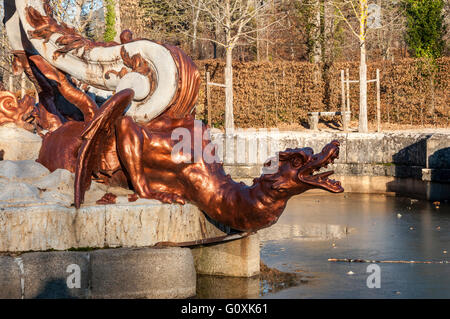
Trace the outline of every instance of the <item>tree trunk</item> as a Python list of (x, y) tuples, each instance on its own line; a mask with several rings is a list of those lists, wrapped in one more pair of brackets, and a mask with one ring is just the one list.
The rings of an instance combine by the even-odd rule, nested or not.
[(121, 23), (120, 4), (120, 0), (115, 0), (115, 8), (114, 6), (115, 14), (115, 28), (116, 34), (113, 41), (121, 43), (120, 42), (120, 35), (122, 30), (121, 29)]
[(361, 43), (361, 52), (360, 75), (360, 103), (359, 126), (359, 132), (364, 132), (365, 134), (368, 130), (367, 109), (367, 75), (366, 54), (365, 43)]
[(334, 23), (333, 6), (330, 0), (325, 0), (324, 3), (324, 20), (323, 18), (324, 23), (323, 46), (323, 56), (322, 58), (323, 62), (328, 64), (332, 61), (333, 39), (333, 27)]
[(258, 63), (261, 59), (260, 58), (260, 32), (258, 29), (256, 32), (256, 51), (257, 61)]
[(321, 53), (322, 50), (321, 45), (321, 19), (320, 0), (315, 0), (314, 7), (314, 11), (313, 22), (314, 26), (313, 31), (313, 46), (312, 50), (313, 58), (313, 63), (320, 63), (322, 58)]
[[(192, 48), (192, 53), (193, 55), (196, 53), (197, 49), (197, 38), (198, 28), (198, 24), (200, 12), (201, 11), (197, 8), (193, 8), (193, 29)], [(201, 54), (197, 54), (198, 58), (200, 55)]]
[[(215, 26), (214, 34), (216, 42), (220, 42), (221, 38), (220, 40), (220, 27), (219, 22), (216, 21)], [(219, 51), (219, 46), (216, 44), (218, 43), (213, 43), (214, 51), (214, 59), (218, 58), (221, 55)]]
[(366, 30), (367, 8), (367, 0), (360, 0), (361, 19), (360, 20), (360, 59), (361, 57), (360, 66), (360, 102), (359, 123), (359, 127), (358, 131), (364, 133), (368, 132), (367, 109), (367, 76), (366, 53), (366, 46), (365, 42), (366, 38)]
[(230, 0), (225, 0), (225, 21), (226, 27), (225, 31), (226, 43), (226, 55), (225, 78), (225, 128), (226, 132), (234, 130), (234, 124), (233, 101), (233, 80), (232, 57), (232, 53), (234, 46), (232, 42), (231, 33), (231, 15)]
[(73, 17), (74, 17), (73, 26), (75, 28), (79, 31), (77, 32), (83, 33), (84, 30), (81, 29), (81, 17), (82, 7), (81, 7), (83, 3), (78, 1), (76, 1), (74, 6), (73, 8), (74, 12)]
[[(289, 46), (291, 55), (291, 60), (295, 60), (295, 56), (294, 43), (294, 39), (292, 36), (289, 42)], [(292, 24), (290, 19), (288, 19), (288, 27), (290, 31)]]
[[(255, 18), (256, 28), (256, 55), (258, 63), (261, 59), (260, 55), (260, 47), (261, 43), (260, 38), (260, 19), (257, 15)], [(258, 5), (258, 1), (256, 0), (253, 1), (254, 5), (255, 9), (256, 9)]]
[(226, 55), (225, 78), (225, 86), (226, 84), (225, 93), (225, 129), (232, 131), (234, 128), (234, 124), (233, 101), (233, 80), (232, 57), (232, 48), (228, 47), (226, 50)]

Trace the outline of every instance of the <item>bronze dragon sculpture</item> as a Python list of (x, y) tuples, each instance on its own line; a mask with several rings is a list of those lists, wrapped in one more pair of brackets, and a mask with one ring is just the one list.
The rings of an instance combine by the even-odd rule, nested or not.
[[(172, 139), (172, 132), (178, 128), (187, 129), (194, 140), (197, 128), (193, 112), (199, 92), (200, 77), (194, 63), (179, 48), (167, 47), (176, 62), (178, 83), (176, 93), (161, 113), (146, 121), (140, 121), (128, 115), (127, 110), (135, 97), (136, 88), (126, 88), (117, 92), (99, 107), (91, 97), (73, 85), (65, 73), (39, 55), (26, 53), (23, 62), (44, 84), (53, 81), (62, 95), (79, 109), (83, 115), (82, 120), (71, 119), (52, 112), (52, 108), (39, 103), (34, 115), (40, 128), (48, 131), (44, 136), (38, 160), (51, 171), (62, 168), (75, 173), (75, 206), (79, 208), (93, 179), (107, 184), (128, 187), (135, 191), (136, 196), (159, 200), (163, 202), (183, 204), (187, 201), (194, 203), (213, 220), (240, 231), (253, 231), (270, 226), (278, 220), (290, 198), (313, 188), (319, 188), (335, 193), (344, 192), (340, 182), (329, 179), (333, 172), (315, 173), (339, 157), (339, 142), (334, 141), (324, 147), (320, 153), (314, 154), (311, 148), (287, 149), (265, 163), (265, 167), (277, 167), (276, 171), (266, 172), (250, 186), (233, 181), (225, 172), (221, 163), (205, 161), (203, 157), (194, 159), (193, 140), (191, 152), (181, 154), (173, 151), (179, 141)], [(38, 26), (39, 14), (27, 7), (28, 17), (34, 25)], [(202, 149), (210, 148), (211, 156), (215, 156), (215, 148), (210, 146), (210, 138), (202, 140)], [(143, 66), (145, 61), (134, 54), (135, 70)], [(129, 43), (131, 36), (129, 31), (122, 34), (122, 42)], [(58, 51), (62, 54), (81, 48), (73, 47)], [(159, 83), (150, 75), (154, 92)], [(208, 127), (202, 124), (201, 135), (205, 137)], [(45, 20), (48, 25), (55, 24), (48, 15)], [(121, 56), (127, 60), (127, 54), (122, 46)], [(88, 43), (83, 50), (88, 50), (96, 45)], [(33, 33), (35, 37), (42, 35), (42, 31)], [(125, 76), (126, 68), (117, 73)], [(57, 32), (66, 32), (53, 26)]]

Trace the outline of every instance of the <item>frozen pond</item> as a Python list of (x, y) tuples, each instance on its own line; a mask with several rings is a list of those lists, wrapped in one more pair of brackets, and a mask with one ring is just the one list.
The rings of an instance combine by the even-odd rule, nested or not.
[[(263, 244), (260, 258), (269, 266), (288, 272), (303, 271), (312, 278), (306, 283), (277, 292), (262, 295), (268, 298), (450, 298), (450, 264), (401, 264), (381, 263), (381, 288), (368, 289), (367, 284), (367, 268), (371, 263), (334, 263), (327, 260), (333, 258), (396, 261), (450, 261), (450, 205), (441, 203), (438, 208), (432, 203), (405, 198), (380, 195), (346, 194), (324, 196), (303, 195), (291, 200), (285, 212), (275, 226), (273, 239), (270, 230), (262, 233)], [(277, 234), (290, 232), (293, 236), (284, 237)], [(304, 233), (294, 230), (303, 227)], [(311, 231), (307, 233), (308, 225)]]
[(269, 267), (288, 273), (297, 274), (301, 279), (292, 284), (292, 280), (273, 282), (269, 283), (262, 278), (235, 278), (199, 276), (197, 297), (202, 298), (450, 298), (450, 263), (442, 264), (415, 264), (383, 263), (377, 264), (380, 268), (381, 287), (369, 289), (367, 285), (367, 278), (372, 274), (367, 272), (367, 267), (372, 263), (341, 263), (329, 262), (328, 258), (373, 260), (382, 261), (450, 261), (450, 205), (441, 203), (438, 209), (434, 203), (406, 198), (380, 195), (352, 194), (332, 194), (324, 193), (319, 195), (315, 194), (304, 194), (291, 200), (285, 212), (274, 227), (259, 232), (261, 240), (261, 260)]

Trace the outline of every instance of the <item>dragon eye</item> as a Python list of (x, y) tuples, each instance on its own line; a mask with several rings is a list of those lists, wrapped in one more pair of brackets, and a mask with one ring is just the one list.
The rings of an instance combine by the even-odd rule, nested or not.
[(302, 159), (297, 157), (298, 158), (295, 158), (292, 162), (293, 166), (297, 168), (298, 167), (299, 167), (303, 164), (303, 160)]

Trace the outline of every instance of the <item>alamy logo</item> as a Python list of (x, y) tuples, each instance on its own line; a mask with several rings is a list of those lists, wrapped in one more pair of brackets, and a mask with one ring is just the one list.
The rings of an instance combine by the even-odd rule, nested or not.
[(371, 289), (377, 288), (381, 288), (381, 267), (375, 264), (370, 264), (367, 268), (366, 272), (370, 274), (367, 279), (367, 287)]
[(66, 268), (66, 272), (71, 274), (67, 277), (66, 283), (68, 288), (71, 289), (77, 288), (81, 288), (81, 270), (79, 265), (75, 264), (71, 264)]
[[(204, 130), (202, 122), (196, 119), (194, 123), (193, 137), (187, 128), (178, 128), (173, 131), (171, 135), (171, 139), (178, 142), (174, 146), (171, 154), (172, 160), (176, 163), (198, 163), (203, 161), (208, 164), (223, 162), (227, 164), (264, 164), (267, 159), (271, 156), (277, 156), (280, 150), (277, 142), (271, 137), (279, 131), (276, 129), (258, 129), (235, 130), (222, 134), (217, 134), (214, 142), (209, 142), (210, 138), (210, 129)], [(278, 168), (278, 159), (271, 157), (264, 169), (264, 173), (267, 174), (276, 172)]]

